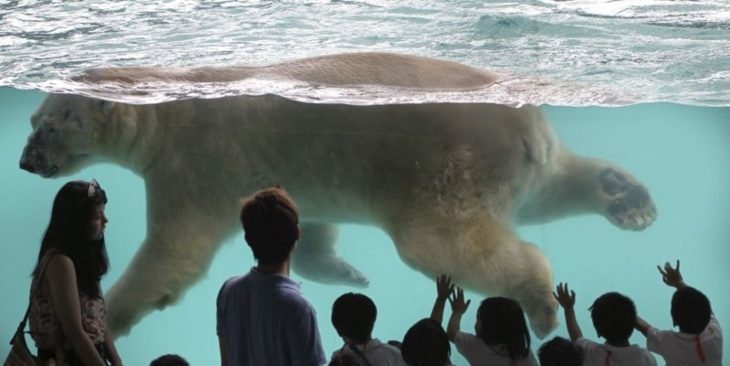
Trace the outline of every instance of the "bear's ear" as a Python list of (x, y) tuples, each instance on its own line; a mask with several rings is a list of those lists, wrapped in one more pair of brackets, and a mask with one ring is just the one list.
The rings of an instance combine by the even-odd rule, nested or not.
[(116, 107), (116, 103), (114, 102), (109, 101), (101, 99), (100, 98), (97, 102), (101, 110), (104, 117), (108, 117), (113, 109)]

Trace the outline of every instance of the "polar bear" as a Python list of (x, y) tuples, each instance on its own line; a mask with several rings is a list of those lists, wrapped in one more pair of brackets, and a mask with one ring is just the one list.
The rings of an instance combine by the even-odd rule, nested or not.
[[(281, 184), (300, 204), (303, 237), (293, 257), (293, 268), (300, 276), (320, 282), (367, 286), (367, 278), (335, 253), (336, 224), (348, 222), (380, 226), (391, 238), (405, 263), (431, 277), (446, 272), (455, 282), (479, 293), (512, 297), (521, 303), (537, 336), (545, 336), (556, 326), (556, 303), (552, 295), (552, 272), (541, 250), (517, 237), (512, 225), (545, 222), (576, 214), (599, 213), (621, 229), (642, 230), (652, 223), (657, 214), (648, 190), (625, 170), (609, 162), (576, 156), (563, 147), (537, 107), (527, 105), (518, 108), (488, 103), (438, 103), (375, 105), (317, 104), (297, 102), (275, 95), (182, 100), (151, 105), (133, 105), (74, 95), (49, 94), (31, 119), (33, 129), (21, 158), (20, 167), (47, 178), (70, 174), (94, 162), (111, 162), (126, 167), (144, 179), (147, 196), (147, 236), (128, 268), (107, 294), (110, 326), (116, 334), (124, 334), (147, 313), (171, 304), (206, 271), (219, 244), (241, 229), (237, 221), (240, 198), (264, 187)], [(415, 88), (444, 89), (473, 88), (495, 82), (500, 76), (451, 62), (395, 54), (363, 53), (319, 57), (260, 67), (261, 74), (282, 75), (307, 82), (338, 85), (371, 83)], [(139, 68), (93, 70), (84, 77), (88, 80), (133, 82), (154, 79), (178, 82), (242, 80), (258, 73), (258, 67), (245, 68), (176, 70)]]

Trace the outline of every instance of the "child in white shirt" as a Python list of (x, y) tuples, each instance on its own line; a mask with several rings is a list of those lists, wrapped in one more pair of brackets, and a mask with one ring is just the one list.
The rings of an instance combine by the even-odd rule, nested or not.
[[(460, 331), (460, 322), (470, 303), (464, 300), (463, 289), (451, 286), (451, 281), (446, 276), (447, 281), (438, 281), (451, 290), (448, 299), (451, 305), (452, 313), (447, 328), (447, 336), (456, 345), (457, 349), (467, 360), (472, 365), (515, 366), (538, 366), (537, 361), (530, 348), (530, 336), (523, 311), (519, 304), (514, 300), (502, 297), (493, 297), (483, 300), (477, 312), (477, 318), (475, 326), (476, 334), (465, 333)], [(437, 301), (446, 302), (442, 295), (447, 291), (439, 286)]]
[(364, 294), (352, 293), (346, 293), (338, 298), (333, 304), (332, 313), (332, 323), (339, 336), (343, 338), (344, 344), (342, 348), (332, 354), (332, 358), (346, 354), (351, 354), (357, 357), (368, 366), (407, 366), (398, 348), (372, 337), (372, 332), (377, 315), (377, 309), (373, 301)]
[(602, 366), (606, 365), (615, 366), (627, 365), (632, 366), (657, 366), (656, 361), (649, 351), (636, 345), (631, 345), (628, 340), (633, 332), (637, 317), (634, 303), (627, 297), (616, 292), (609, 292), (597, 298), (590, 309), (593, 323), (599, 337), (605, 338), (606, 342), (602, 344), (585, 339), (577, 322), (574, 309), (575, 301), (575, 292), (568, 289), (568, 285), (560, 283), (554, 295), (559, 304), (564, 308), (566, 323), (571, 340), (583, 349), (585, 358), (584, 366)]
[(668, 285), (676, 289), (671, 301), (671, 314), (674, 325), (679, 326), (679, 333), (671, 330), (662, 331), (653, 327), (641, 318), (637, 319), (636, 328), (647, 337), (647, 348), (663, 357), (667, 366), (722, 366), (722, 333), (720, 325), (712, 312), (709, 300), (703, 293), (685, 284), (679, 269), (680, 264), (678, 260), (674, 269), (669, 263), (665, 263), (664, 268), (657, 266), (664, 282)]

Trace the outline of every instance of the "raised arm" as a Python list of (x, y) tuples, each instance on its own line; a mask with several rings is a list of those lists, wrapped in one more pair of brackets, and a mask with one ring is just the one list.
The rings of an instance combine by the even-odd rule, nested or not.
[(575, 299), (575, 292), (570, 290), (567, 283), (561, 283), (556, 287), (556, 291), (552, 294), (564, 310), (567, 329), (570, 337), (572, 341), (576, 341), (577, 339), (582, 338), (582, 333), (577, 321), (574, 309)]
[(648, 323), (642, 318), (638, 316), (637, 315), (636, 326), (635, 324), (635, 329), (642, 333), (645, 336), (647, 336), (649, 328), (652, 326)]
[(669, 286), (679, 289), (687, 286), (682, 277), (680, 270), (680, 262), (678, 259), (676, 262), (676, 268), (672, 268), (669, 262), (665, 263), (663, 269), (661, 266), (657, 266), (658, 269), (662, 276), (663, 282)]
[(454, 286), (450, 277), (446, 275), (441, 275), (436, 279), (437, 289), (437, 296), (435, 301), (433, 307), (430, 318), (440, 324), (442, 324), (444, 308), (445, 308), (445, 304), (448, 299), (450, 294), (453, 290)]
[(465, 302), (462, 288), (456, 287), (451, 293), (450, 301), (452, 308), (452, 313), (448, 323), (447, 330), (447, 334), (448, 338), (452, 341), (454, 340), (456, 335), (460, 330), (460, 322), (463, 315), (467, 310), (471, 300)]
[[(680, 270), (680, 261), (676, 260), (676, 267), (673, 268), (669, 262), (666, 262), (663, 267), (659, 265), (656, 267), (662, 276), (663, 282), (669, 286), (679, 289), (687, 286), (682, 277)], [(649, 330), (653, 326), (637, 315), (637, 320), (635, 328), (645, 336), (647, 335)]]
[(64, 255), (56, 255), (50, 261), (44, 277), (49, 286), (54, 307), (61, 324), (64, 334), (84, 365), (105, 366), (105, 363), (95, 348), (91, 340), (85, 332), (82, 326), (80, 302), (74, 265), (70, 258)]

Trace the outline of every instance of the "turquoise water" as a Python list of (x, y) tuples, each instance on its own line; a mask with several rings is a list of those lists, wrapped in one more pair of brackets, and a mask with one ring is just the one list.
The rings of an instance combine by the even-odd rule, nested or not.
[[(649, 187), (659, 213), (657, 221), (644, 232), (621, 231), (599, 216), (574, 217), (546, 225), (521, 227), (520, 236), (537, 244), (548, 255), (557, 281), (568, 281), (576, 291), (578, 320), (586, 337), (596, 339), (587, 309), (594, 298), (607, 291), (621, 291), (634, 299), (642, 317), (659, 328), (670, 328), (669, 301), (672, 291), (661, 282), (655, 265), (680, 258), (686, 281), (706, 292), (725, 331), (730, 330), (730, 294), (727, 283), (730, 273), (726, 260), (730, 255), (730, 168), (730, 108), (692, 106), (664, 103), (612, 107), (544, 107), (545, 112), (565, 145), (578, 154), (603, 158), (623, 166)], [(97, 178), (109, 195), (107, 238), (111, 269), (102, 284), (106, 290), (120, 275), (145, 235), (145, 195), (142, 179), (112, 164), (88, 167), (73, 177), (47, 180), (18, 169), (18, 160), (30, 130), (29, 117), (45, 94), (0, 87), (0, 157), (1, 184), (0, 233), (4, 265), (0, 267), (0, 293), (4, 294), (0, 306), (0, 356), (4, 357), (9, 349), (6, 341), (25, 310), (31, 273), (38, 250), (41, 236), (47, 224), (54, 195), (66, 180)], [(126, 336), (116, 342), (126, 365), (143, 365), (163, 353), (179, 353), (195, 365), (218, 364), (218, 347), (215, 332), (215, 297), (222, 282), (230, 276), (247, 271), (254, 263), (240, 233), (220, 248), (206, 277), (188, 291), (177, 305), (149, 315)], [(389, 238), (377, 228), (343, 225), (338, 247), (340, 254), (369, 277), (371, 287), (362, 291), (375, 300), (380, 312), (373, 335), (382, 339), (401, 339), (406, 329), (418, 319), (428, 316), (435, 293), (435, 283), (401, 263)], [(324, 346), (328, 354), (342, 345), (329, 321), (331, 304), (341, 293), (358, 290), (340, 286), (327, 286), (303, 280), (303, 291), (317, 309)], [(472, 306), (462, 321), (462, 329), (472, 330), (476, 306)], [(552, 335), (568, 336), (562, 322)], [(467, 364), (453, 349), (456, 365)], [(631, 342), (644, 344), (643, 338), (636, 333)], [(726, 343), (724, 364), (730, 363), (730, 354)], [(542, 343), (533, 337), (533, 351)], [(468, 297), (476, 301), (480, 296), (469, 292)]]

